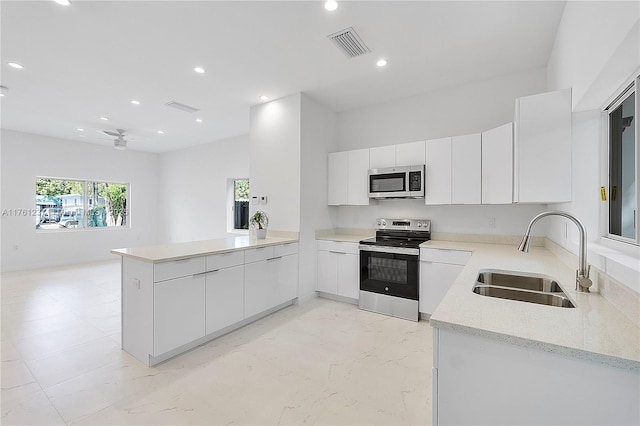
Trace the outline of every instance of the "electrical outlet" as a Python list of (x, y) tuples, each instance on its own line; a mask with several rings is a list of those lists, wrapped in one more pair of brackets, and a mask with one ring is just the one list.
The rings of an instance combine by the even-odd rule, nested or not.
[(140, 289), (140, 280), (136, 278), (135, 278), (131, 281), (133, 281), (133, 285), (138, 289)]
[(19, 245), (15, 244), (17, 245), (13, 245), (15, 246), (13, 247), (15, 251), (18, 251), (19, 249)]
[(488, 223), (488, 227), (491, 228), (495, 228), (496, 226), (496, 221), (495, 217), (489, 217)]

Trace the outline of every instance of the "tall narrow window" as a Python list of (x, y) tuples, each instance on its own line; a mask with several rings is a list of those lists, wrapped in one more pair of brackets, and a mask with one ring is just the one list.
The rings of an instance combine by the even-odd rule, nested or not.
[(234, 182), (234, 229), (248, 229), (249, 207), (249, 179), (236, 179)]
[(609, 109), (609, 235), (626, 240), (637, 241), (637, 196), (638, 192), (637, 185), (637, 140), (636, 129), (637, 125), (636, 96), (635, 85), (632, 85)]

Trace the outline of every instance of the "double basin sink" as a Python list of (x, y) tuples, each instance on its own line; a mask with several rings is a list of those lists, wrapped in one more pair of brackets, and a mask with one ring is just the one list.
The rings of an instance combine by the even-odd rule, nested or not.
[(523, 275), (514, 272), (494, 271), (480, 271), (472, 292), (480, 295), (485, 296), (519, 301), (566, 308), (573, 308), (575, 307), (563, 291), (555, 280), (544, 276), (534, 275)]

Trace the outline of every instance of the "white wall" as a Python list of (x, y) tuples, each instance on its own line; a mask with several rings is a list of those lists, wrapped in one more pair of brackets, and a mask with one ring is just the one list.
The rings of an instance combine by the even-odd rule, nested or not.
[(106, 259), (116, 259), (109, 251), (114, 248), (157, 243), (158, 182), (159, 172), (158, 155), (129, 150), (119, 151), (112, 148), (86, 143), (68, 141), (7, 130), (1, 130), (1, 209), (35, 209), (35, 180), (37, 176), (43, 176), (125, 182), (130, 183), (130, 228), (90, 229), (74, 229), (61, 232), (41, 230), (37, 232), (35, 228), (36, 219), (31, 216), (3, 216), (1, 222), (2, 270), (6, 271), (85, 262)]
[(160, 154), (160, 187), (159, 230), (160, 240), (164, 243), (172, 243), (227, 237), (227, 218), (233, 203), (228, 201), (228, 179), (249, 178), (249, 139), (248, 135), (244, 135), (184, 149)]
[(250, 110), (249, 156), (250, 160), (250, 190), (252, 196), (267, 196), (267, 205), (250, 206), (250, 214), (257, 210), (264, 210), (269, 215), (269, 228), (281, 231), (290, 231), (299, 232), (300, 228), (300, 115), (301, 93), (254, 106)]
[(427, 93), (412, 97), (364, 108), (343, 112), (338, 115), (338, 135), (339, 151), (389, 145), (422, 140), (476, 133), (513, 121), (516, 97), (546, 92), (546, 70), (543, 68)]
[[(608, 1), (571, 1), (567, 2), (556, 36), (553, 49), (548, 62), (547, 73), (549, 88), (553, 90), (571, 87), (574, 110), (596, 109), (617, 87), (637, 67), (638, 47), (638, 22), (640, 18), (640, 3), (636, 1)], [(589, 92), (593, 90), (594, 83), (599, 87), (598, 92), (606, 98), (590, 96)], [(616, 53), (621, 46), (625, 46), (622, 55)]]
[(337, 211), (327, 206), (327, 153), (337, 150), (337, 115), (305, 94), (301, 95), (301, 134), (300, 183), (301, 187), (300, 200), (300, 215), (299, 294), (301, 301), (315, 293), (316, 264), (315, 229), (328, 229), (337, 226)]
[[(546, 70), (542, 68), (424, 94), (409, 98), (338, 114), (338, 135), (339, 151), (380, 146), (480, 132), (513, 121), (516, 98), (546, 91)], [(433, 232), (514, 235), (524, 234), (529, 220), (536, 214), (545, 209), (543, 205), (467, 206), (424, 206), (424, 200), (382, 200), (375, 205), (362, 207), (350, 206), (337, 206), (339, 227), (372, 228), (376, 217), (387, 217), (432, 218)], [(542, 224), (534, 230), (534, 235), (543, 235), (547, 231)], [(495, 228), (489, 228), (489, 218), (495, 218)]]

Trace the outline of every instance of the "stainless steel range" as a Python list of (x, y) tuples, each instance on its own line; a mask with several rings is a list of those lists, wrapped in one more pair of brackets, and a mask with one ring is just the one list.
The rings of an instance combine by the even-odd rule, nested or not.
[(371, 311), (409, 320), (418, 321), (419, 317), (419, 245), (430, 239), (431, 224), (429, 219), (378, 219), (376, 225), (376, 237), (360, 241), (360, 292), (359, 305), (360, 309)]

